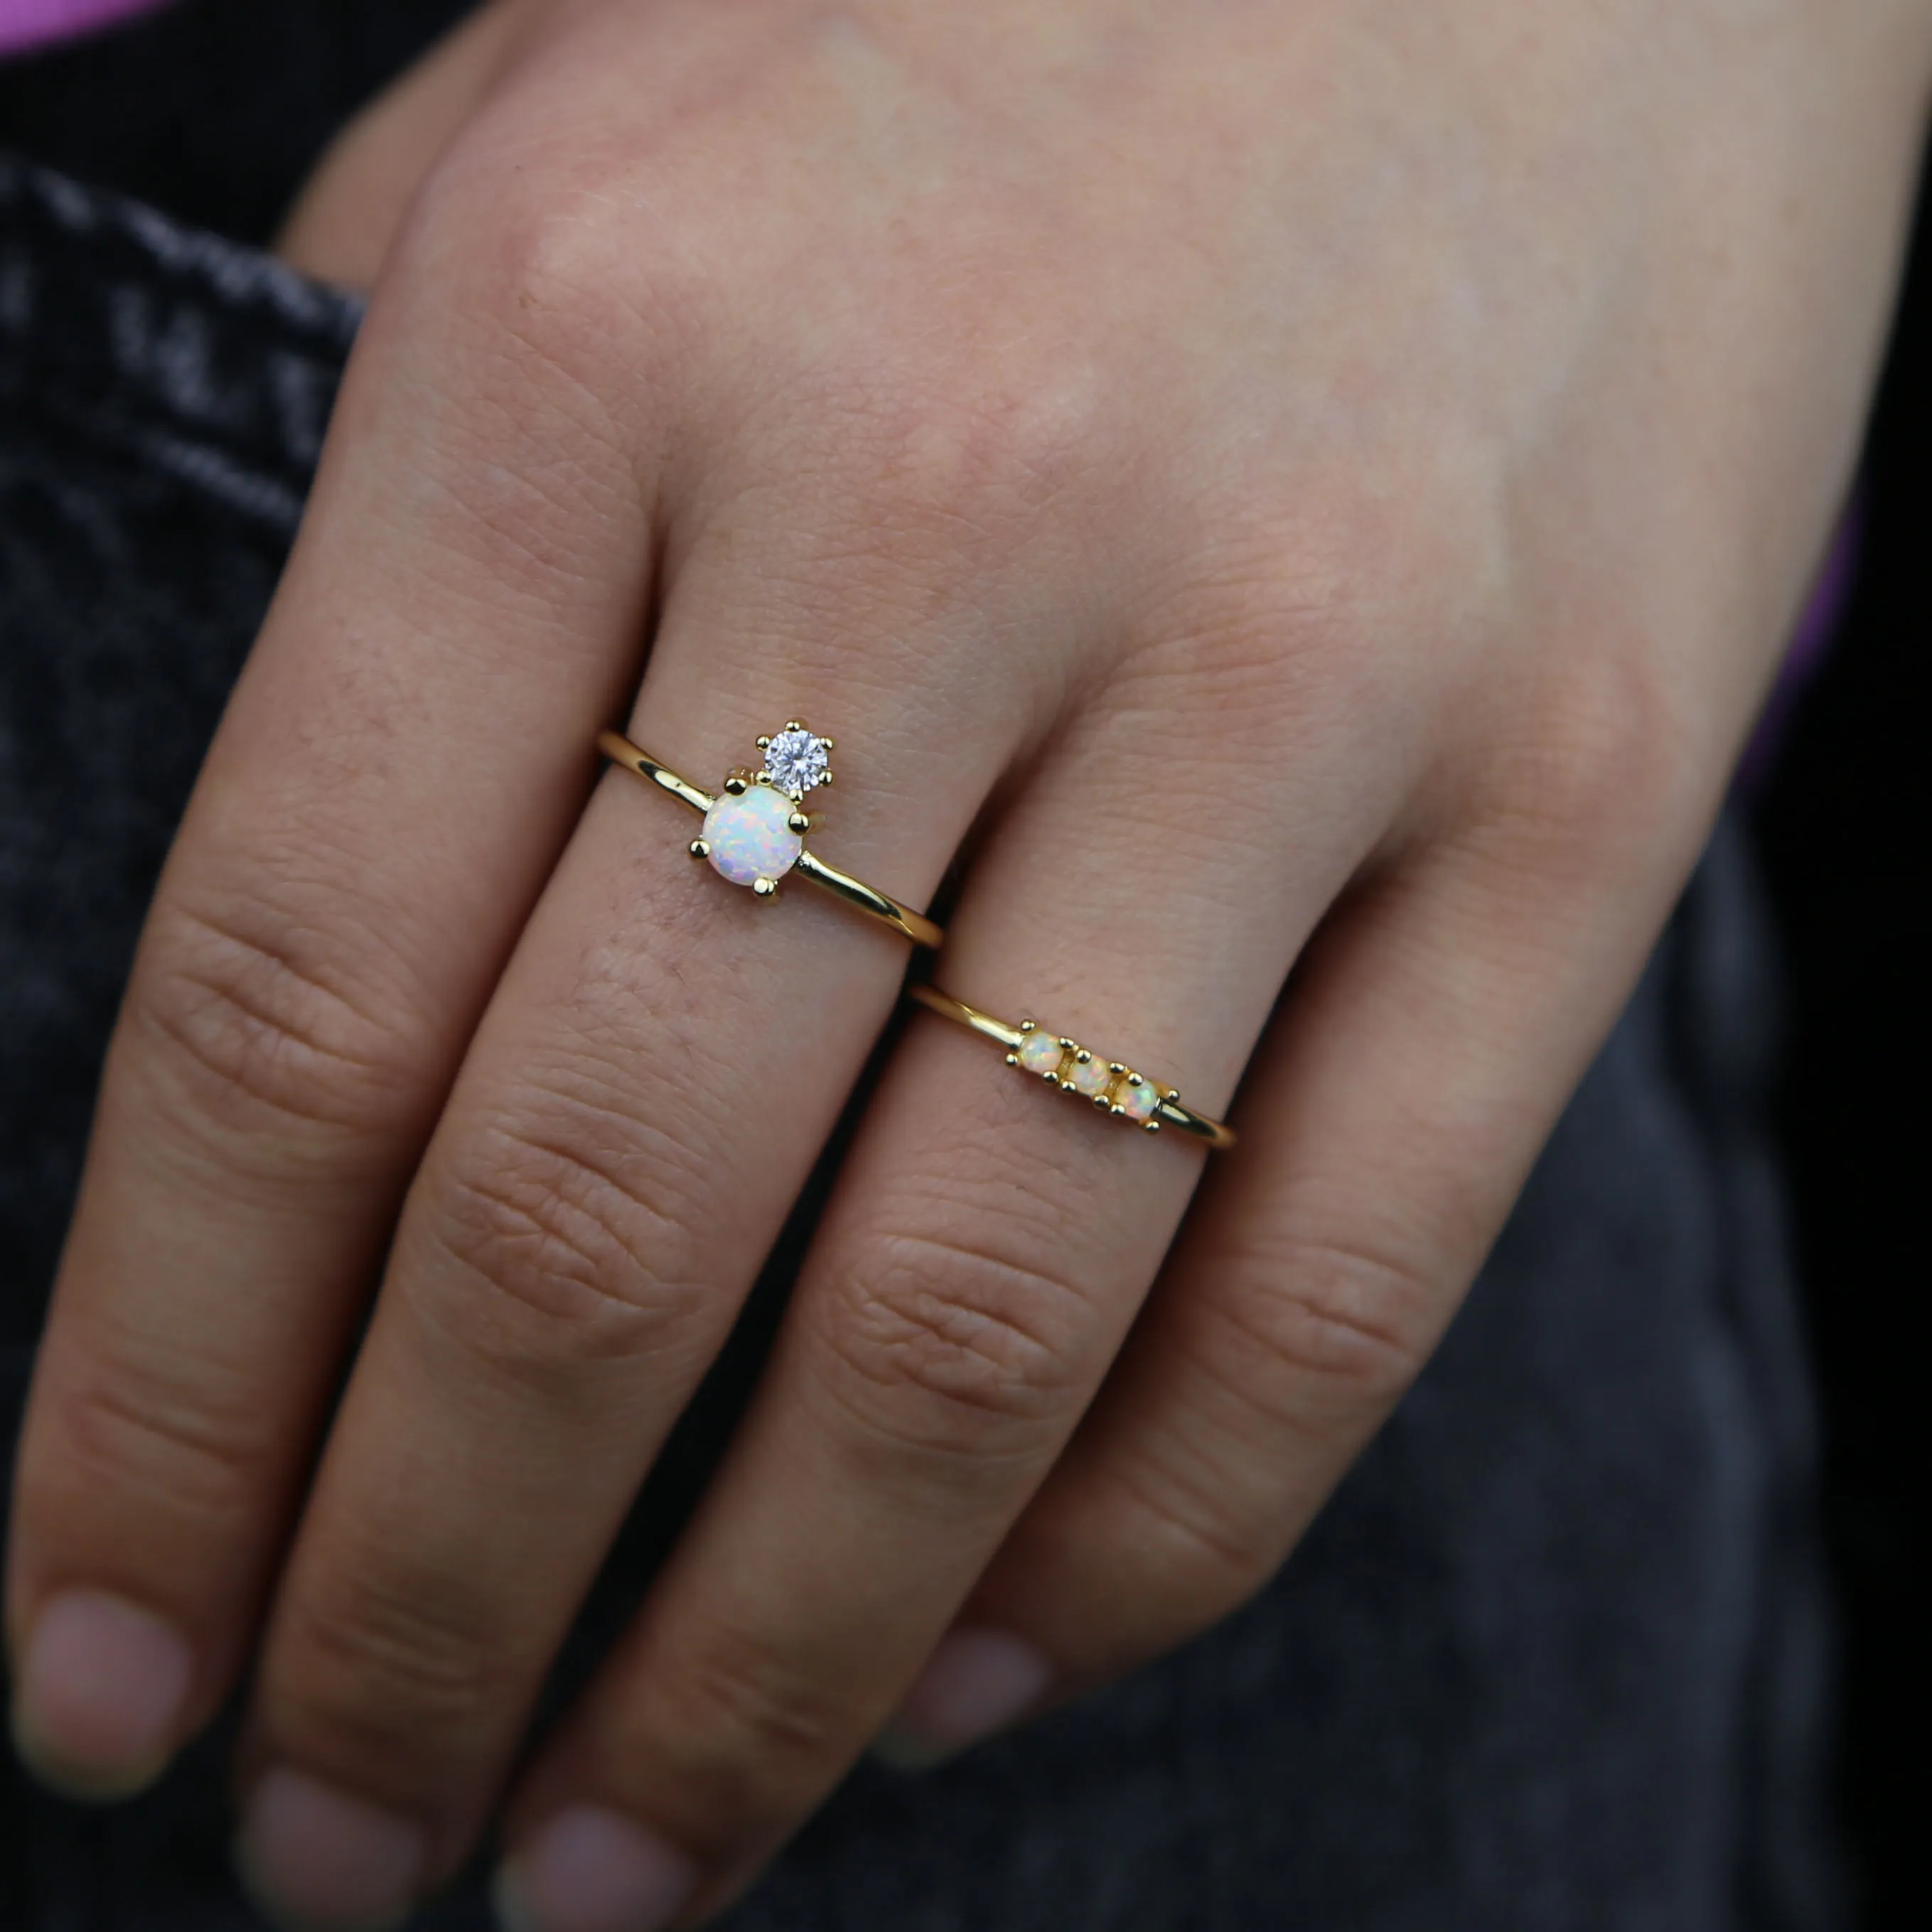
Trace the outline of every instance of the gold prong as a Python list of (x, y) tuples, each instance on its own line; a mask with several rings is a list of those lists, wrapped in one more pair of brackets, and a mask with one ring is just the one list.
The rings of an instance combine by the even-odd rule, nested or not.
[(1131, 1086), (1138, 1086), (1144, 1084), (1142, 1077), (1137, 1072), (1125, 1070), (1120, 1070), (1126, 1072), (1127, 1084)]
[(1109, 1063), (1109, 1068), (1111, 1073), (1117, 1078), (1128, 1071), (1122, 1063)]
[(1018, 1054), (1016, 1052), (1009, 1052), (1005, 1055), (1006, 1064), (1017, 1067), (1022, 1064)]
[(1170, 1088), (1166, 1090), (1162, 1096), (1165, 1101), (1170, 1102), (1178, 1102), (1180, 1097), (1178, 1090)]
[(829, 767), (816, 782), (818, 787), (829, 787), (834, 783), (834, 777), (832, 770)]
[(770, 748), (772, 740), (768, 735), (760, 735), (755, 740), (755, 748), (761, 752), (767, 751)]
[(826, 751), (830, 753), (836, 750), (836, 741), (830, 737), (821, 737), (820, 742)]
[(802, 836), (810, 830), (812, 821), (809, 815), (801, 811), (794, 811), (788, 816), (788, 828), (794, 832)]
[(1035, 1031), (1037, 1028), (1037, 1022), (1030, 1018), (1022, 1019), (1018, 1025), (1018, 1030), (1024, 1034)]
[(1106, 1109), (1109, 1105), (1106, 1093), (1102, 1093), (1091, 1096), (1094, 1103), (1096, 1108)]
[(1150, 1132), (1157, 1132), (1161, 1130), (1162, 1123), (1158, 1118), (1150, 1118), (1144, 1124), (1145, 1131)]
[(1066, 1036), (1059, 1036), (1058, 1043), (1064, 1050), (1074, 1050), (1077, 1044), (1071, 1038)]
[(789, 731), (804, 731), (809, 729), (801, 719), (792, 718), (788, 721), (784, 728)]
[(1054, 1078), (1062, 1091), (1071, 1093), (1076, 1090), (1072, 1082), (1070, 1079), (1059, 1078), (1057, 1075), (1048, 1075), (1049, 1078)]
[(711, 849), (707, 841), (701, 838), (692, 840), (688, 848), (688, 855), (694, 860), (701, 860), (709, 858)]
[(755, 896), (761, 900), (769, 901), (775, 896), (778, 890), (777, 881), (771, 878), (761, 877), (754, 879), (752, 884), (752, 890)]
[(769, 770), (761, 766), (754, 775), (754, 782), (758, 784), (769, 788), (772, 787), (773, 782)]
[(1124, 1115), (1125, 1109), (1120, 1105), (1115, 1103), (1110, 1106), (1109, 1111), (1112, 1114), (1117, 1116)]
[(742, 773), (735, 771), (728, 776), (724, 782), (724, 790), (733, 796), (742, 796), (748, 790), (749, 781)]
[(1076, 1060), (1078, 1064), (1084, 1065), (1091, 1062), (1093, 1055), (1090, 1051), (1083, 1048), (1077, 1050), (1076, 1054)]

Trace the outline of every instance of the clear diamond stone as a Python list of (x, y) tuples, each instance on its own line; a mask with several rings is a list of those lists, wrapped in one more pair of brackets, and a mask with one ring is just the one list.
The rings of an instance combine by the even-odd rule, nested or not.
[(764, 754), (764, 763), (774, 785), (796, 800), (822, 782), (830, 766), (826, 742), (805, 729), (786, 729), (772, 738)]

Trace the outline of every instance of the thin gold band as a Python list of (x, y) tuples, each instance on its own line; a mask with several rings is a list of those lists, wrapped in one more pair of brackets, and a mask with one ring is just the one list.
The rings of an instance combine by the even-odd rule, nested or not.
[[(944, 941), (943, 929), (925, 916), (831, 866), (808, 850), (801, 851), (791, 869), (920, 946), (937, 950)], [(604, 757), (640, 778), (657, 785), (700, 814), (710, 813), (716, 799), (665, 766), (620, 733), (608, 730), (599, 733), (596, 746)]]
[(1104, 1061), (1068, 1038), (1047, 1034), (1030, 1019), (1014, 1025), (965, 1003), (930, 983), (915, 983), (908, 988), (909, 997), (940, 1016), (970, 1029), (1006, 1048), (1009, 1063), (1038, 1073), (1068, 1092), (1079, 1093), (1114, 1114), (1126, 1116), (1152, 1132), (1168, 1125), (1223, 1150), (1235, 1145), (1237, 1136), (1233, 1129), (1183, 1104), (1176, 1090), (1160, 1088), (1120, 1062)]

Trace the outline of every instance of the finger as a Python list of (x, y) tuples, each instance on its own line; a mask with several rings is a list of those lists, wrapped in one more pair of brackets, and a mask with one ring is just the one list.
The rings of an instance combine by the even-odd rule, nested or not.
[(337, 134), (304, 184), (275, 239), (275, 251), (310, 275), (355, 290), (370, 288), (405, 218), (410, 202), (436, 158), (472, 116), (512, 54), (514, 38), (525, 22), (506, 0), (498, 0), (466, 17)]
[[(1199, 1172), (1200, 1151), (1173, 1133), (1156, 1141), (1004, 1067), (982, 1042), (933, 1020), (913, 1027), (874, 1100), (801, 1280), (772, 1364), (724, 1467), (636, 1627), (516, 1802), (505, 1886), (513, 1922), (556, 1932), (588, 1924), (601, 1889), (631, 1876), (634, 1923), (664, 1909), (672, 1875), (695, 1890), (693, 1916), (716, 1909), (826, 1790), (872, 1735), (1077, 1422), (1144, 1292)], [(944, 967), (987, 1001), (1042, 1010), (1095, 1042), (1144, 1042), (1150, 1072), (1180, 1067), (1204, 1104), (1228, 1090), (1288, 960), (1349, 856), (1288, 851), (1297, 785), (1285, 782), (1271, 849), (1158, 826), (1187, 792), (1187, 759), (1170, 752), (1164, 767), (1177, 791), (1137, 802), (1110, 782), (1145, 720), (1126, 711), (1075, 734), (1000, 829), (968, 884)], [(1249, 867), (1262, 867), (1276, 890), (1255, 894)], [(1010, 1654), (1000, 1667), (1024, 1676), (1029, 1660)]]
[[(1008, 1540), (909, 1695), (896, 1729), (920, 1756), (944, 1756), (1021, 1714), (986, 1699), (981, 1657), (1020, 1646), (1048, 1660), (1030, 1710), (1125, 1672), (1179, 1644), (1235, 1608), (1270, 1576), (1432, 1351), (1495, 1236), (1558, 1114), (1627, 994), (1687, 861), (1683, 812), (1662, 836), (1654, 823), (1604, 836), (1613, 818), (1583, 807), (1562, 832), (1471, 839), (1407, 864), (1354, 903), (1314, 947), (1243, 1089), (1240, 1147), (1204, 1188), (1144, 1317), (1077, 1438)], [(1546, 826), (1567, 815), (1547, 796), (1534, 814)]]
[[(698, 822), (658, 789), (612, 772), (571, 843), (478, 1030), (407, 1206), (385, 1284), (285, 1576), (258, 1674), (244, 1780), (245, 1869), (264, 1901), (298, 1923), (326, 1926), (400, 1911), (458, 1864), (479, 1828), (561, 1639), (658, 1447), (719, 1346), (893, 1003), (908, 959), (904, 940), (797, 878), (767, 904), (686, 856)], [(768, 527), (729, 517), (686, 541), (632, 728), (638, 741), (710, 790), (796, 705), (814, 725), (835, 724), (836, 787), (810, 794), (812, 850), (916, 904), (932, 890), (1015, 746), (1030, 695), (953, 702), (991, 724), (953, 734), (936, 760), (922, 709), (882, 668), (897, 650), (926, 664), (925, 702), (937, 702), (950, 664), (970, 681), (992, 676), (974, 626), (1005, 618), (938, 596), (874, 537), (871, 506), (824, 500)]]
[(589, 735), (635, 676), (650, 554), (648, 466), (577, 423), (572, 351), (536, 356), (514, 269), (446, 254), (434, 263), (435, 299), (406, 276), (376, 303), (352, 362), (307, 523), (270, 616), (212, 749), (152, 910), (110, 1056), (87, 1172), (41, 1352), (18, 1472), (7, 1599), (21, 1741), (46, 1775), (105, 1792), (142, 1782), (213, 1708), (234, 1672), (404, 1186), (478, 1012), (586, 794)]

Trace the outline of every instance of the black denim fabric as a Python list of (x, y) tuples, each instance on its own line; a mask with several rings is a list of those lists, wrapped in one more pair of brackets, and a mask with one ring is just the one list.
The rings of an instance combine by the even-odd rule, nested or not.
[[(1070, 1712), (924, 1778), (862, 1767), (730, 1922), (738, 1932), (1820, 1932), (1840, 1922), (1820, 1792), (1826, 1742), (1822, 1601), (1811, 1534), (1811, 1422), (1780, 1206), (1760, 1109), (1774, 1000), (1748, 866), (1729, 826), (1704, 860), (1634, 1000), (1566, 1114), (1466, 1307), (1436, 1359), (1275, 1585), (1246, 1610), (1171, 1660)], [(356, 309), (255, 254), (49, 174), (0, 160), (0, 1365), (10, 1440), (76, 1172), (107, 1028), (164, 845), (291, 538)], [(254, 1922), (228, 1882), (220, 1734), (194, 1748), (152, 1796), (104, 1814), (61, 1805), (0, 1769), (0, 1932), (236, 1932)], [(772, 1267), (740, 1340), (652, 1484), (585, 1619), (580, 1663), (633, 1603), (719, 1441), (783, 1292), (798, 1229)], [(427, 1915), (448, 1932), (487, 1922), (473, 1880)]]

